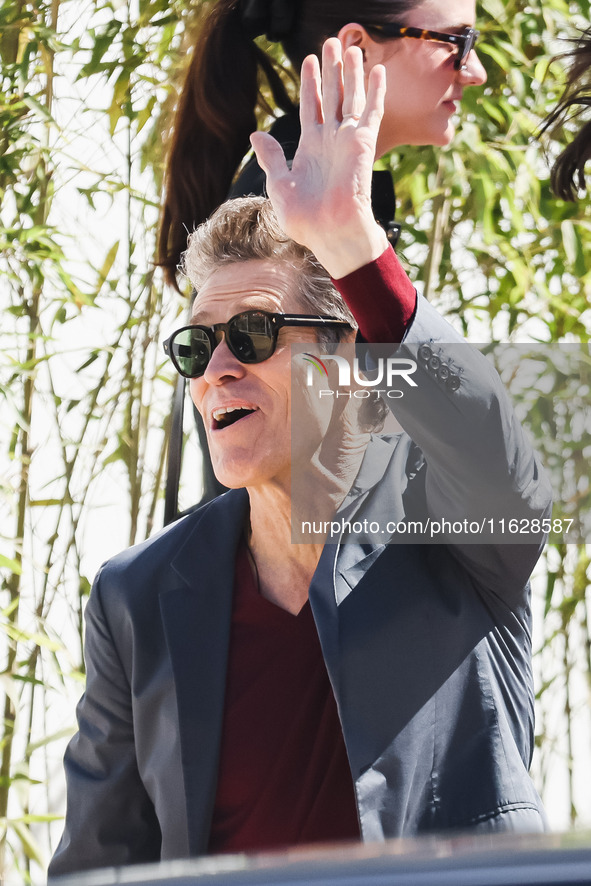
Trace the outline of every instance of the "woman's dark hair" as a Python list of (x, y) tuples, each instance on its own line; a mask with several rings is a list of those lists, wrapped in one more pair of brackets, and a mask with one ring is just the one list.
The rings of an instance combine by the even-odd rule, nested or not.
[[(573, 48), (559, 57), (571, 61), (567, 78), (567, 85), (557, 107), (546, 117), (541, 133), (562, 128), (567, 120), (576, 120), (587, 108), (591, 108), (591, 27), (581, 33), (579, 38), (572, 40)], [(574, 138), (558, 156), (551, 169), (551, 184), (553, 192), (563, 200), (574, 201), (577, 197), (577, 190), (585, 190), (585, 164), (591, 157), (591, 119), (582, 125)]]
[(337, 33), (344, 24), (357, 21), (368, 26), (387, 22), (404, 23), (404, 14), (421, 4), (421, 0), (269, 0), (218, 0), (201, 28), (177, 107), (166, 165), (164, 186), (165, 191), (159, 231), (157, 264), (163, 267), (167, 281), (174, 285), (181, 254), (186, 249), (187, 235), (226, 199), (235, 174), (249, 147), (249, 134), (257, 128), (256, 107), (269, 110), (261, 94), (261, 83), (267, 80), (275, 107), (287, 113), (296, 110), (275, 63), (254, 41), (253, 37), (266, 33), (268, 39), (279, 41), (294, 70), (298, 71), (306, 54), (319, 53), (325, 39)]

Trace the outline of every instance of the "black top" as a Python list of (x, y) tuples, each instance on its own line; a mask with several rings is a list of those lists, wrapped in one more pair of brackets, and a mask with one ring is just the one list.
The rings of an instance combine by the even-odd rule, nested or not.
[[(372, 177), (372, 204), (375, 218), (385, 230), (392, 245), (396, 245), (401, 227), (393, 221), (396, 207), (394, 186), (391, 173), (387, 170), (374, 170)], [(298, 146), (301, 132), (298, 109), (279, 118), (274, 122), (269, 132), (282, 146), (287, 161), (290, 166)], [(266, 176), (253, 154), (243, 168), (229, 193), (229, 198), (233, 198), (253, 194), (257, 195), (266, 194)]]

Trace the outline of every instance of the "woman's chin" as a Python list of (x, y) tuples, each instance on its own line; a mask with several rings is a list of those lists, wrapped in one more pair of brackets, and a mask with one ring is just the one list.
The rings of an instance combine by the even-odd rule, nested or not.
[(444, 133), (443, 134), (441, 144), (439, 145), (443, 147), (448, 145), (452, 142), (454, 137), (456, 133), (456, 129), (453, 123), (450, 121)]
[(454, 124), (449, 120), (444, 129), (434, 130), (427, 132), (418, 132), (414, 134), (409, 134), (403, 142), (399, 141), (378, 146), (376, 157), (381, 157), (393, 150), (404, 146), (423, 147), (429, 146), (442, 147), (448, 146), (452, 141), (456, 132)]
[(446, 147), (452, 142), (456, 133), (456, 128), (450, 117), (444, 127), (436, 131), (433, 131), (429, 140), (424, 142), (425, 145), (429, 144), (438, 147)]

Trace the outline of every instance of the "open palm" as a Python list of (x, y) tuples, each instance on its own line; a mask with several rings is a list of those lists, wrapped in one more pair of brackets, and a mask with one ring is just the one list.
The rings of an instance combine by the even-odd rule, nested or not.
[(382, 66), (377, 66), (370, 72), (366, 94), (361, 50), (357, 47), (348, 48), (343, 59), (340, 41), (333, 37), (324, 44), (321, 73), (316, 56), (309, 56), (303, 61), (301, 77), (301, 138), (291, 169), (287, 166), (281, 146), (268, 133), (256, 132), (251, 139), (259, 163), (267, 175), (267, 190), (281, 226), (288, 236), (312, 250), (333, 276), (341, 276), (380, 254), (387, 244), (383, 233), (374, 220), (371, 205), (371, 184), (378, 132), (383, 113), (385, 89), (385, 73)]

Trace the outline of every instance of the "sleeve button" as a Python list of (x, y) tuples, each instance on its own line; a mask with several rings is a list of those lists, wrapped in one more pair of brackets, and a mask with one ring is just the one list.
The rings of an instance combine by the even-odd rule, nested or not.
[(428, 344), (424, 344), (420, 346), (418, 353), (419, 356), (422, 360), (427, 361), (432, 357), (432, 351)]

